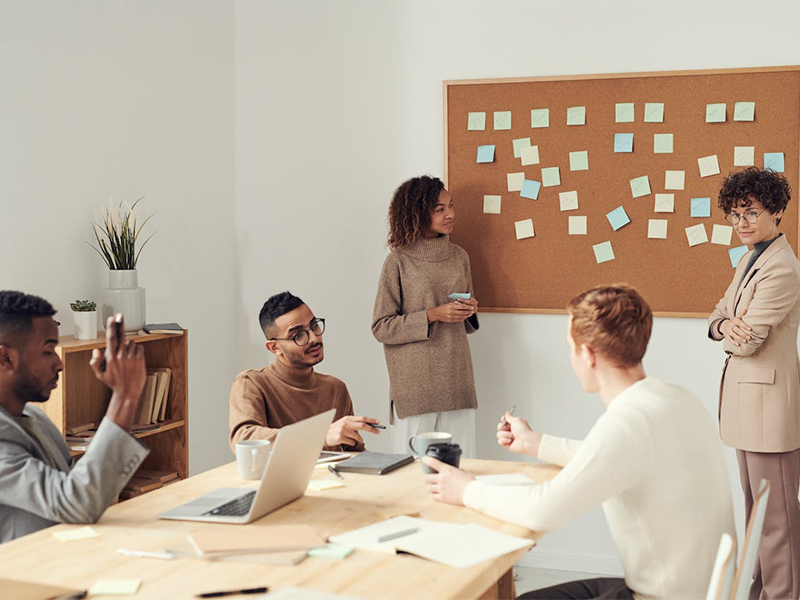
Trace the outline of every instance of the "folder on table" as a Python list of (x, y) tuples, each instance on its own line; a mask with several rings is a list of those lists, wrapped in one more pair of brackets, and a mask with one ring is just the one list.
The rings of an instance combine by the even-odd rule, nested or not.
[(381, 475), (392, 471), (414, 461), (414, 457), (409, 454), (391, 454), (365, 451), (355, 455), (351, 458), (338, 463), (335, 468), (338, 471)]

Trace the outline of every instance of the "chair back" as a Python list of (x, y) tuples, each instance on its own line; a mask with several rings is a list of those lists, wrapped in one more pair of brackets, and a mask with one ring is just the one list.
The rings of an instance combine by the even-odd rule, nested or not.
[(733, 586), (736, 569), (736, 543), (733, 537), (727, 533), (723, 533), (721, 538), (706, 597), (706, 600), (730, 600)]
[(752, 582), (759, 543), (761, 538), (762, 529), (770, 491), (770, 482), (762, 478), (758, 493), (754, 500), (736, 572), (732, 597), (737, 600), (747, 600), (749, 596), (749, 590)]

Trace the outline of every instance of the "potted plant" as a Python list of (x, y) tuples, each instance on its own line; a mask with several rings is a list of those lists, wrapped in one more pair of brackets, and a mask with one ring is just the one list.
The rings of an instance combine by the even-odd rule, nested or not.
[(97, 338), (97, 320), (96, 303), (88, 300), (77, 300), (69, 304), (73, 312), (74, 324), (74, 338), (78, 340), (88, 340)]
[(101, 220), (93, 224), (93, 231), (97, 246), (90, 244), (103, 259), (109, 270), (109, 286), (102, 291), (102, 315), (104, 324), (108, 317), (118, 312), (124, 314), (126, 331), (133, 332), (140, 330), (146, 321), (145, 289), (138, 286), (138, 275), (136, 266), (142, 250), (154, 233), (137, 246), (142, 230), (153, 215), (147, 216), (141, 224), (137, 224), (136, 207), (143, 197), (128, 207), (122, 201), (116, 209), (112, 206), (107, 208)]

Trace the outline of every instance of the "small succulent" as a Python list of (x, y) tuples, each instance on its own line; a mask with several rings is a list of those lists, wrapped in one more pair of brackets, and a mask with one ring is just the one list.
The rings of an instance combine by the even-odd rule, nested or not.
[(73, 312), (89, 312), (96, 311), (96, 303), (92, 301), (86, 300), (77, 300), (69, 304)]

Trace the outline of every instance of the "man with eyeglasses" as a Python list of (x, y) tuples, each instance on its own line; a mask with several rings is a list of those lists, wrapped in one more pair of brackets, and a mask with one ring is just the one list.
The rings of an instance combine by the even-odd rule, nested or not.
[(267, 340), (266, 349), (277, 357), (272, 364), (259, 370), (248, 370), (238, 375), (233, 383), (230, 396), (230, 447), (235, 451), (235, 442), (251, 439), (272, 440), (281, 428), (333, 408), (337, 411), (325, 441), (325, 450), (362, 451), (365, 445), (358, 431), (379, 432), (372, 424), (380, 424), (378, 419), (353, 415), (353, 405), (346, 385), (337, 378), (315, 372), (314, 367), (324, 359), (322, 336), (325, 329), (325, 320), (316, 317), (308, 306), (299, 298), (286, 291), (273, 296), (266, 301), (259, 314), (259, 322)]

